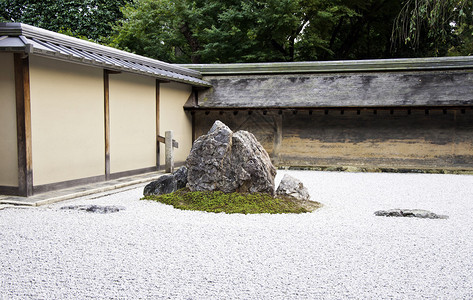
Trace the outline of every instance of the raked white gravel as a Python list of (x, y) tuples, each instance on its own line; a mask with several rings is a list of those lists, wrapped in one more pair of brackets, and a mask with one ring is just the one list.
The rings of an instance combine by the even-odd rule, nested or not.
[[(9, 208), (0, 211), (0, 299), (85, 299), (89, 298), (126, 299), (473, 299), (473, 176), (451, 175), (348, 173), (299, 171), (278, 171), (277, 181), (286, 172), (301, 180), (308, 188), (312, 198), (324, 204), (323, 208), (312, 213), (296, 215), (234, 215), (183, 211), (158, 203), (140, 200), (142, 187), (98, 198), (81, 198), (44, 207), (23, 209)], [(373, 212), (392, 208), (419, 208), (450, 216), (447, 220), (375, 217)], [(61, 206), (77, 204), (117, 205), (127, 207), (124, 211), (108, 214), (95, 214), (82, 211), (60, 210)]]

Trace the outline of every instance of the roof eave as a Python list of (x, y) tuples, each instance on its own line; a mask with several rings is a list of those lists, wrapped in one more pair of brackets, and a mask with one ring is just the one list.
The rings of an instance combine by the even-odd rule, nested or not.
[(327, 73), (350, 72), (398, 71), (421, 70), (469, 69), (473, 67), (473, 56), (461, 56), (457, 57), (412, 58), (392, 59), (354, 60), (328, 61), (298, 62), (255, 63), (217, 64), (182, 64), (179, 66), (196, 70), (200, 72), (204, 75), (240, 75), (263, 74), (283, 74), (306, 73)]
[[(0, 23), (0, 51), (5, 52), (19, 52), (49, 57), (50, 58), (82, 64), (106, 68), (112, 70), (123, 71), (150, 76), (167, 81), (171, 81), (189, 84), (195, 87), (211, 87), (211, 84), (203, 80), (200, 72), (162, 62), (101, 45), (67, 36), (21, 23)], [(122, 65), (116, 64), (118, 58)], [(103, 61), (107, 59), (113, 62)], [(63, 48), (68, 46), (70, 49)], [(168, 75), (164, 74), (159, 73), (168, 73)]]
[(111, 54), (118, 57), (122, 57), (124, 59), (129, 59), (131, 58), (148, 63), (160, 68), (171, 71), (177, 71), (180, 73), (190, 76), (202, 78), (200, 72), (177, 65), (162, 62), (149, 58), (102, 45), (68, 36), (33, 26), (21, 23), (0, 23), (0, 34), (12, 36), (25, 36), (29, 38), (37, 38), (51, 42), (57, 43), (58, 42), (66, 46), (75, 47), (79, 47), (85, 50), (97, 52), (97, 53), (107, 55)]

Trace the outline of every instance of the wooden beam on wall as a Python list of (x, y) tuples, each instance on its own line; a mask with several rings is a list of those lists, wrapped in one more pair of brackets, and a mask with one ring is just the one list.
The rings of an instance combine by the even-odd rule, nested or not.
[(191, 111), (191, 115), (192, 131), (192, 144), (193, 144), (197, 137), (196, 136), (196, 120), (195, 111)]
[[(191, 94), (186, 104), (191, 107), (198, 107), (199, 103), (199, 89), (198, 89), (194, 87), (193, 86)], [(196, 119), (195, 112), (191, 110), (191, 118), (192, 134), (192, 139), (191, 143), (193, 144), (196, 139), (197, 139), (196, 132)], [(186, 105), (185, 108), (186, 110)]]
[(108, 70), (104, 70), (103, 74), (104, 90), (104, 124), (105, 146), (105, 180), (110, 180), (110, 123), (109, 90), (109, 77), (110, 73)]
[(274, 136), (273, 157), (273, 161), (275, 165), (278, 165), (280, 161), (280, 153), (283, 137), (282, 131), (283, 129), (283, 116), (280, 114), (278, 114), (273, 116), (274, 124)]
[(15, 84), (16, 101), (17, 131), (18, 170), (18, 194), (25, 197), (33, 195), (33, 177), (32, 154), (31, 125), (30, 83), (29, 72), (29, 58), (21, 53), (14, 53), (14, 60)]

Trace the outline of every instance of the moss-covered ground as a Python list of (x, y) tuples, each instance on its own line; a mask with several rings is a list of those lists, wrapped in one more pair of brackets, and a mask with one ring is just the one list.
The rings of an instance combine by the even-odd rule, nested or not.
[(256, 214), (267, 213), (271, 214), (292, 213), (303, 213), (310, 212), (322, 206), (320, 203), (312, 201), (300, 201), (290, 197), (272, 197), (271, 195), (263, 193), (248, 194), (234, 193), (225, 193), (217, 191), (211, 192), (191, 192), (187, 189), (182, 189), (173, 193), (156, 196), (146, 196), (141, 199), (151, 200), (174, 206), (175, 208), (185, 210), (193, 210), (220, 213), (222, 212), (227, 213)]

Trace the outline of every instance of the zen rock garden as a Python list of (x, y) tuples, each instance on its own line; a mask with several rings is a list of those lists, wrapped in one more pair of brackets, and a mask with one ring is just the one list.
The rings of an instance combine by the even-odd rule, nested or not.
[(310, 202), (317, 203), (316, 207), (320, 207), (319, 203), (311, 201), (308, 191), (299, 180), (286, 174), (276, 190), (275, 183), (276, 169), (273, 165), (267, 152), (251, 133), (242, 130), (234, 132), (222, 122), (216, 121), (207, 134), (200, 137), (195, 141), (183, 167), (179, 168), (176, 172), (162, 176), (157, 180), (146, 185), (144, 189), (144, 196), (169, 194), (187, 186), (190, 192), (200, 191), (249, 194), (262, 193), (277, 197), (284, 197), (303, 202)]
[[(276, 169), (273, 165), (267, 152), (251, 133), (242, 130), (234, 132), (221, 121), (216, 121), (207, 134), (200, 137), (194, 142), (190, 153), (186, 160), (185, 165), (173, 173), (164, 175), (157, 180), (145, 185), (143, 196), (164, 195), (186, 188), (191, 192), (209, 192), (238, 193), (245, 195), (259, 193), (266, 194), (272, 197), (280, 197), (297, 201), (300, 206), (312, 211), (321, 206), (319, 202), (311, 201), (307, 188), (297, 179), (285, 173), (277, 189), (275, 189), (275, 183)], [(448, 219), (446, 215), (438, 215), (429, 211), (417, 209), (391, 209), (374, 212), (375, 216), (420, 218), (435, 219)]]

